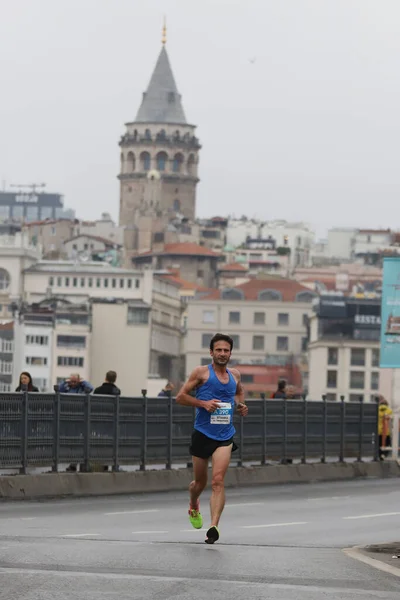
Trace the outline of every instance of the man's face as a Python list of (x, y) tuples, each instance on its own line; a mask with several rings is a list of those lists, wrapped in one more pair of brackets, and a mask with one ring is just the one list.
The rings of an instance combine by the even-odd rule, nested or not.
[(225, 366), (229, 362), (231, 355), (231, 351), (230, 344), (225, 341), (219, 341), (214, 344), (213, 350), (209, 351), (212, 357), (215, 364), (219, 366)]
[(79, 383), (79, 379), (74, 375), (72, 375), (69, 382), (71, 387), (75, 388), (76, 387), (77, 387)]

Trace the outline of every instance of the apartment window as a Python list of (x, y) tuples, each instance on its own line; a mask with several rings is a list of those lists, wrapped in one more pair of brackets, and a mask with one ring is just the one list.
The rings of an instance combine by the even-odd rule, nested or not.
[(49, 286), (51, 286), (51, 288), (54, 284), (54, 277), (49, 277)]
[(362, 394), (350, 394), (349, 397), (349, 401), (352, 402), (360, 402), (364, 400), (364, 395)]
[(378, 371), (375, 371), (371, 372), (371, 389), (374, 390), (378, 390), (379, 388), (379, 373)]
[(289, 338), (286, 336), (278, 336), (277, 339), (277, 351), (281, 351), (281, 352), (290, 350), (289, 349)]
[(233, 348), (237, 350), (240, 348), (240, 336), (238, 335), (231, 335), (230, 337), (232, 338), (233, 342)]
[(61, 356), (57, 356), (57, 364), (58, 366), (79, 367), (83, 367), (84, 365), (84, 359), (85, 358), (81, 357)]
[(127, 321), (128, 324), (148, 324), (149, 320), (149, 309), (145, 308), (132, 307), (128, 306)]
[(241, 382), (244, 383), (253, 383), (254, 381), (254, 375), (252, 374), (241, 374)]
[(264, 325), (265, 323), (265, 313), (263, 312), (255, 312), (254, 314), (254, 318), (253, 320), (254, 324), (259, 325)]
[(54, 236), (56, 235), (56, 229), (55, 227), (51, 227), (51, 235)]
[(85, 287), (85, 278), (82, 277), (80, 280), (80, 285), (81, 287)]
[(365, 373), (362, 371), (350, 371), (350, 388), (353, 389), (364, 389), (365, 385)]
[(338, 365), (338, 349), (336, 348), (328, 348), (328, 361), (327, 359), (328, 365)]
[(117, 284), (117, 281), (114, 277), (112, 280), (112, 288), (116, 288)]
[(289, 314), (287, 313), (279, 313), (278, 316), (278, 325), (281, 326), (285, 326), (289, 325)]
[(85, 243), (84, 246), (84, 250), (87, 251), (89, 247), (87, 243)]
[(124, 279), (120, 279), (120, 287), (121, 289), (124, 288)]
[(78, 278), (74, 277), (73, 280), (73, 287), (77, 287), (78, 285)]
[(302, 322), (303, 326), (307, 327), (309, 323), (309, 319), (308, 314), (303, 314), (302, 317)]
[(101, 287), (101, 280), (102, 279), (98, 278), (96, 280), (96, 287), (99, 288)]
[(326, 394), (326, 400), (329, 402), (335, 402), (337, 399), (337, 395), (334, 393), (330, 393)]
[(239, 324), (240, 322), (240, 312), (236, 311), (230, 311), (229, 314), (229, 323), (232, 324)]
[(127, 281), (127, 285), (129, 289), (132, 288), (132, 279), (128, 279)]
[(65, 287), (69, 287), (70, 280), (69, 277), (66, 277), (65, 280)]
[(48, 336), (32, 335), (27, 335), (25, 339), (25, 343), (28, 345), (36, 345), (47, 346), (49, 341), (49, 340)]
[(380, 365), (380, 352), (379, 348), (375, 349), (372, 349), (372, 358), (371, 363), (373, 367), (379, 367)]
[(0, 392), (11, 392), (11, 384), (10, 384), (0, 381)]
[(254, 335), (253, 338), (253, 350), (259, 350), (257, 351), (264, 350), (264, 336), (260, 335)]
[(135, 288), (138, 289), (139, 289), (140, 285), (140, 281), (141, 280), (137, 279), (135, 281)]
[(57, 277), (57, 286), (60, 287), (62, 286), (62, 277)]
[(203, 311), (203, 323), (215, 323), (215, 311)]
[(10, 361), (0, 361), (0, 373), (3, 374), (12, 374), (13, 363)]
[(213, 334), (202, 334), (202, 348), (209, 348), (211, 340), (213, 336)]
[(2, 339), (1, 342), (1, 351), (4, 353), (12, 353), (13, 351), (13, 341), (9, 340)]
[(62, 335), (57, 335), (57, 347), (67, 347), (86, 348), (86, 336)]
[(41, 378), (33, 378), (33, 383), (39, 390), (40, 391), (46, 391), (48, 386), (48, 382), (47, 379)]
[(88, 287), (92, 288), (93, 286), (93, 278), (89, 277), (91, 278), (88, 278)]
[(327, 373), (327, 387), (330, 388), (337, 388), (337, 371), (335, 370), (328, 370)]
[(198, 270), (197, 273), (197, 277), (200, 278), (204, 277), (204, 270)]
[(365, 349), (361, 348), (352, 348), (351, 351), (351, 365), (354, 366), (365, 366)]
[(104, 287), (107, 288), (108, 288), (108, 284), (109, 282), (108, 278), (104, 278)]
[(301, 344), (301, 352), (307, 352), (308, 348), (308, 337), (302, 337)]
[(73, 244), (73, 250), (77, 251), (78, 247), (77, 249), (77, 244)]
[(27, 365), (38, 366), (46, 366), (47, 364), (47, 358), (43, 357), (32, 357), (28, 356), (27, 358), (26, 356), (26, 363)]

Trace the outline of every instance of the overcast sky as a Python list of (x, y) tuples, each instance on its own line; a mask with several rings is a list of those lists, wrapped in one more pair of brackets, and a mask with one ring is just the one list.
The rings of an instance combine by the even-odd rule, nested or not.
[(161, 47), (162, 15), (167, 14), (168, 30), (167, 48), (189, 123), (196, 124), (202, 145), (197, 207), (199, 217), (229, 214), (309, 221), (321, 236), (329, 226), (399, 227), (400, 171), (399, 167), (400, 55), (400, 0), (0, 0), (0, 180), (9, 183), (47, 182), (47, 190), (63, 193), (66, 206), (76, 209), (78, 217), (97, 218), (103, 210), (118, 218), (119, 137), (124, 131), (124, 123), (134, 119)]

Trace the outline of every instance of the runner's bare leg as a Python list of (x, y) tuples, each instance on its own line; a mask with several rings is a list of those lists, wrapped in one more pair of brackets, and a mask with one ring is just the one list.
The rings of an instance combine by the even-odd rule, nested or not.
[(212, 457), (212, 493), (210, 501), (211, 521), (211, 527), (218, 527), (219, 521), (225, 505), (225, 493), (224, 478), (230, 463), (233, 444), (229, 446), (221, 446), (217, 448)]
[(201, 494), (207, 484), (208, 474), (208, 459), (204, 459), (197, 457), (192, 457), (193, 466), (194, 480), (190, 483), (189, 487), (190, 501), (190, 507), (194, 509), (198, 509), (198, 501)]

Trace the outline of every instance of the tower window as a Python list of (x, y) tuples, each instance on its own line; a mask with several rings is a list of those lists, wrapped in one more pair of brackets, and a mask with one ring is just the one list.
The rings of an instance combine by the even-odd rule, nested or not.
[(182, 165), (184, 158), (182, 154), (179, 153), (175, 155), (173, 161), (173, 172), (177, 173), (181, 172)]
[(165, 171), (166, 169), (167, 162), (168, 158), (167, 154), (165, 152), (161, 152), (157, 154), (157, 169), (160, 171)]
[(174, 212), (180, 212), (180, 203), (179, 199), (175, 199), (173, 204), (173, 208)]
[(145, 139), (150, 141), (152, 139), (151, 134), (151, 133), (150, 129), (146, 129), (145, 132)]
[(140, 156), (141, 166), (142, 170), (144, 171), (148, 171), (150, 170), (151, 162), (150, 154), (147, 152), (142, 152)]
[(135, 169), (135, 162), (136, 164), (135, 156), (133, 152), (129, 152), (127, 156), (127, 171), (129, 172), (133, 172)]
[(193, 154), (191, 154), (188, 159), (187, 166), (187, 171), (189, 175), (194, 175), (195, 169), (195, 158)]

